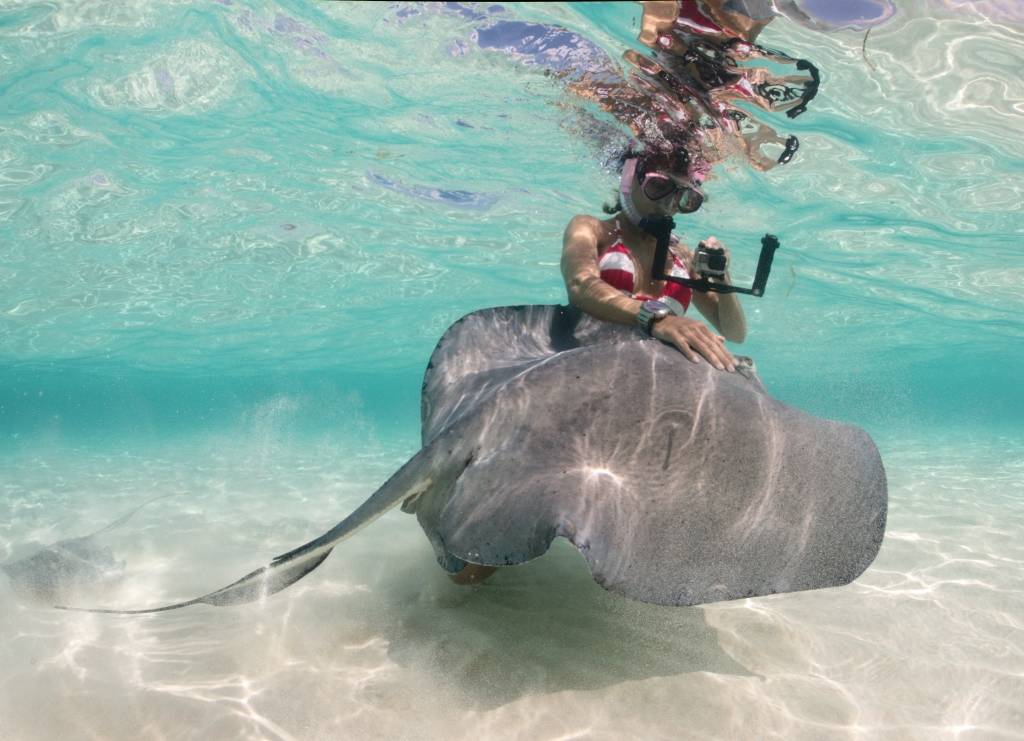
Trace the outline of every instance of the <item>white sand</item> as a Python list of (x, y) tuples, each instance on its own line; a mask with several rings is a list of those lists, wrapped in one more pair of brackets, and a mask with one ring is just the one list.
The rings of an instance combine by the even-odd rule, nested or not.
[[(891, 485), (890, 527), (876, 564), (851, 587), (690, 608), (663, 608), (626, 601), (597, 587), (573, 548), (560, 540), (547, 556), (526, 566), (502, 570), (483, 587), (457, 588), (440, 572), (414, 519), (396, 512), (341, 546), (316, 573), (262, 605), (236, 608), (197, 607), (155, 616), (119, 617), (61, 612), (20, 604), (4, 584), (0, 612), (0, 739), (349, 738), (651, 738), (712, 737), (856, 738), (1020, 738), (1024, 715), (1024, 463), (1012, 442), (882, 444)], [(151, 505), (106, 540), (128, 564), (125, 580), (95, 598), (106, 605), (147, 606), (217, 588), (333, 524), (403, 460), (406, 450), (380, 444), (375, 455), (346, 460), (335, 444), (231, 451), (208, 443), (133, 455), (26, 453), (6, 457), (0, 554), (89, 532), (155, 493), (181, 492)]]

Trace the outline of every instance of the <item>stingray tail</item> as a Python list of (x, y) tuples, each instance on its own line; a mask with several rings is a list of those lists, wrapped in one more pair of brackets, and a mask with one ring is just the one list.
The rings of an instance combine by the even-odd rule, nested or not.
[(161, 612), (197, 604), (221, 606), (244, 604), (263, 599), (295, 583), (320, 565), (339, 542), (374, 521), (405, 500), (419, 496), (439, 482), (449, 482), (458, 477), (472, 459), (472, 453), (460, 451), (457, 435), (450, 430), (435, 439), (412, 458), (369, 498), (347, 517), (321, 536), (273, 559), (271, 563), (252, 572), (229, 585), (198, 598), (155, 608), (126, 610), (55, 606), (59, 609), (116, 614), (140, 614)]
[(142, 503), (109, 524), (86, 537), (94, 537), (102, 534), (119, 527), (126, 523), (138, 512), (145, 507), (159, 500), (174, 496), (178, 496), (180, 492), (174, 492), (154, 497)]

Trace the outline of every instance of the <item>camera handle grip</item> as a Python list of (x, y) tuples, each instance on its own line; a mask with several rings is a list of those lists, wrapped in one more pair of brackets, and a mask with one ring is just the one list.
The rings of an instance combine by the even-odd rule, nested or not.
[(751, 291), (752, 295), (759, 296), (763, 295), (770, 272), (775, 252), (780, 246), (779, 240), (774, 235), (766, 234), (762, 238), (762, 247)]

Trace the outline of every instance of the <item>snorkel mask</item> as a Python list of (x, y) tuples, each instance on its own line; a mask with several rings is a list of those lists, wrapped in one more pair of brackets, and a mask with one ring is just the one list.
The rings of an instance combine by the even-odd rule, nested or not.
[[(660, 171), (642, 172), (639, 177), (641, 190), (647, 199), (654, 202), (678, 195), (676, 207), (681, 213), (692, 213), (700, 208), (704, 200), (704, 194), (695, 184), (680, 185), (675, 179)], [(639, 226), (642, 219), (632, 200), (633, 185), (636, 180), (640, 159), (633, 156), (624, 163), (620, 186), (620, 193), (623, 210), (633, 224)]]

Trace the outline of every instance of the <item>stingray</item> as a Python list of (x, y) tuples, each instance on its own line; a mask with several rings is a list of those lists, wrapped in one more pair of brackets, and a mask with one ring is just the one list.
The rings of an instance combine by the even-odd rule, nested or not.
[(858, 30), (866, 30), (884, 23), (893, 17), (896, 11), (894, 3), (890, 0), (855, 0), (844, 2), (832, 2), (828, 0), (776, 0), (777, 11), (791, 20), (812, 30), (826, 32), (849, 29)]
[(171, 495), (167, 494), (148, 500), (102, 528), (88, 535), (65, 539), (38, 549), (28, 556), (0, 565), (0, 571), (6, 575), (14, 592), (25, 601), (51, 605), (71, 597), (81, 597), (87, 592), (115, 581), (123, 574), (125, 562), (116, 559), (111, 549), (100, 541), (100, 536), (127, 523), (140, 509), (153, 502)]
[(415, 185), (408, 185), (368, 169), (365, 174), (370, 181), (396, 192), (428, 202), (438, 202), (461, 207), (487, 209), (494, 205), (499, 199), (498, 194), (476, 193), (469, 191), (444, 189)]
[(859, 428), (814, 417), (771, 398), (750, 363), (734, 374), (713, 369), (707, 362), (691, 363), (677, 350), (634, 329), (598, 321), (567, 307), (523, 306), (480, 310), (457, 321), (441, 338), (426, 369), (422, 394), (422, 449), (352, 513), (327, 532), (227, 586), (192, 600), (145, 610), (102, 610), (106, 612), (157, 612), (196, 604), (235, 605), (265, 598), (302, 578), (325, 560), (337, 544), (398, 505), (417, 516), (442, 567), (453, 574), (469, 563), (509, 567), (544, 555), (555, 537), (567, 538), (580, 551), (599, 585), (632, 599), (665, 605), (688, 605), (848, 584), (865, 570), (875, 557), (883, 538), (887, 506), (886, 479), (879, 453), (868, 435)]

